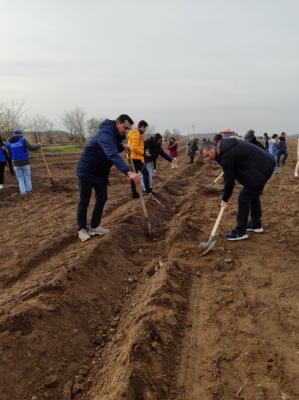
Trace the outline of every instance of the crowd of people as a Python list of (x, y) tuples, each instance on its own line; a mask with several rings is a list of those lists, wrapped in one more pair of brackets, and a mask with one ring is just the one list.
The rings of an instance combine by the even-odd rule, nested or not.
[[(98, 129), (91, 137), (87, 143), (81, 155), (77, 166), (76, 173), (79, 179), (79, 201), (77, 211), (78, 236), (83, 242), (95, 235), (107, 234), (110, 230), (101, 227), (101, 221), (104, 208), (107, 198), (108, 179), (111, 167), (115, 165), (121, 172), (130, 178), (133, 199), (140, 198), (135, 186), (141, 184), (146, 196), (154, 196), (158, 194), (153, 190), (153, 174), (156, 170), (156, 162), (159, 156), (171, 163), (171, 168), (177, 168), (178, 146), (175, 138), (171, 137), (168, 145), (169, 155), (162, 149), (162, 135), (157, 133), (145, 140), (143, 136), (147, 131), (148, 125), (144, 119), (138, 123), (137, 129), (130, 130), (134, 122), (128, 115), (122, 114), (115, 120), (106, 120), (102, 122)], [(238, 138), (225, 138), (220, 134), (215, 135), (213, 141), (205, 139), (200, 151), (204, 159), (216, 162), (222, 167), (224, 174), (224, 186), (222, 200), (220, 206), (226, 210), (236, 182), (240, 183), (243, 187), (239, 195), (238, 204), (237, 224), (231, 233), (225, 237), (229, 240), (242, 240), (248, 238), (247, 231), (262, 233), (263, 229), (261, 222), (262, 213), (260, 199), (264, 187), (272, 174), (278, 174), (279, 165), (285, 165), (288, 155), (285, 131), (279, 136), (275, 133), (271, 138), (265, 132), (263, 145), (257, 139), (253, 130), (248, 130), (243, 141)], [(21, 196), (32, 191), (30, 160), (28, 150), (35, 151), (41, 148), (41, 143), (32, 146), (24, 137), (21, 130), (15, 130), (13, 136), (6, 140), (0, 136), (0, 189), (4, 188), (4, 175), (5, 165), (9, 165), (10, 173), (15, 174), (18, 180)], [(190, 164), (194, 164), (194, 156), (199, 153), (199, 139), (192, 138), (187, 145), (187, 154), (190, 158)], [(93, 189), (95, 194), (95, 202), (88, 231), (87, 229), (87, 212)], [(298, 159), (293, 176), (298, 177), (299, 171), (299, 138), (298, 140), (297, 154)], [(126, 152), (128, 163), (119, 155), (122, 151)], [(128, 132), (128, 144), (123, 143)], [(252, 218), (248, 224), (249, 213)]]

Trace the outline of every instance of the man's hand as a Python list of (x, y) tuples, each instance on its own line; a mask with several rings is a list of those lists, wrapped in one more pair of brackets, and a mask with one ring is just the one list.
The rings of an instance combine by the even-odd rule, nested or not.
[(148, 152), (147, 152), (144, 154), (148, 157), (151, 157), (151, 154)]
[(226, 202), (222, 200), (220, 206), (220, 207), (224, 208), (225, 212), (227, 210), (229, 206), (228, 202)]
[(130, 170), (127, 174), (127, 175), (129, 178), (134, 180), (135, 184), (139, 185), (141, 182), (141, 180), (139, 174), (135, 173), (131, 171)]
[(175, 164), (175, 160), (174, 158), (171, 162), (174, 166)]
[(125, 144), (123, 144), (123, 147), (126, 153), (130, 155), (131, 155), (132, 151), (130, 146)]

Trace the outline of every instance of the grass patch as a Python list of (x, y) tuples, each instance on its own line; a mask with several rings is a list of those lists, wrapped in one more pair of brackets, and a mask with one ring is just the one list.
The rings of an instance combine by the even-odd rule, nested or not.
[[(43, 147), (43, 151), (44, 153), (61, 154), (73, 154), (82, 153), (83, 150), (85, 146), (75, 145), (69, 145), (67, 146), (51, 146)], [(32, 156), (36, 156), (41, 155), (41, 151), (39, 149), (38, 151), (32, 152), (30, 152), (30, 157)]]

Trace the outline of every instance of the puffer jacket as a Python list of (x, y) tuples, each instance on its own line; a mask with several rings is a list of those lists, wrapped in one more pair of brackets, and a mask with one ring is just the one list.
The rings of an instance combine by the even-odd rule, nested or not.
[(125, 136), (120, 136), (116, 128), (116, 121), (108, 120), (103, 121), (99, 128), (91, 137), (82, 153), (77, 166), (76, 173), (79, 178), (95, 185), (102, 185), (107, 184), (110, 170), (114, 164), (120, 171), (126, 175), (130, 169), (128, 165), (122, 159), (119, 154), (124, 149), (121, 143), (125, 138)]
[(143, 134), (138, 129), (136, 130), (132, 130), (128, 135), (128, 145), (131, 147), (132, 153), (131, 155), (132, 159), (144, 161), (144, 143)]
[(257, 190), (258, 189), (262, 190), (264, 186), (271, 176), (273, 172), (276, 163), (272, 155), (266, 152), (257, 146), (252, 144), (235, 139), (231, 139), (229, 140), (222, 140), (217, 143), (216, 150), (216, 161), (220, 164), (223, 169), (224, 173), (225, 184), (223, 196), (223, 201), (227, 202), (233, 191), (235, 179), (236, 180), (245, 187)]

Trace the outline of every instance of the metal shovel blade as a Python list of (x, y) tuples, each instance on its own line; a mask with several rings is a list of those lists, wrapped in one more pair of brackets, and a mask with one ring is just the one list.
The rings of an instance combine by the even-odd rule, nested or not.
[[(217, 241), (214, 241), (209, 244), (209, 246), (208, 244), (208, 242), (204, 242), (203, 242), (199, 245), (203, 246), (204, 243), (206, 243), (204, 244), (208, 245), (207, 247), (205, 251), (200, 255), (201, 257), (210, 251)], [(204, 247), (206, 247), (205, 245)]]
[(202, 254), (200, 255), (202, 256), (211, 250), (211, 248), (215, 245), (216, 241), (213, 241), (215, 234), (221, 219), (224, 211), (224, 209), (222, 206), (218, 216), (212, 231), (210, 236), (208, 242), (201, 242), (199, 246), (202, 247), (206, 248)]

